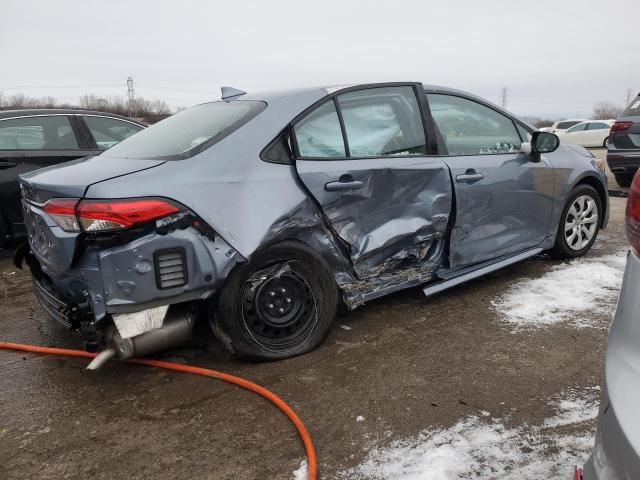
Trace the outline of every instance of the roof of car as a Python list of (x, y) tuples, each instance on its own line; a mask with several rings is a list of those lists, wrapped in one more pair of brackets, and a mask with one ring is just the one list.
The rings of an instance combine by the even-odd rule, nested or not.
[(56, 115), (62, 115), (66, 114), (73, 115), (91, 115), (107, 117), (119, 119), (135, 123), (143, 126), (145, 125), (135, 120), (121, 115), (98, 111), (80, 109), (58, 108), (53, 108), (51, 109), (27, 109), (5, 110), (0, 111), (0, 119), (31, 116)]
[[(489, 106), (494, 109), (503, 112), (511, 117), (516, 118), (513, 114), (486, 99), (465, 91), (444, 86), (425, 84), (418, 82), (413, 82), (408, 81), (404, 82), (368, 83), (334, 85), (336, 86), (311, 87), (303, 88), (261, 92), (252, 92), (239, 95), (228, 100), (254, 100), (268, 102), (297, 101), (302, 104), (306, 103), (305, 108), (316, 102), (333, 93), (338, 93), (342, 90), (357, 87), (379, 87), (418, 84), (422, 86), (426, 93), (444, 93), (467, 97)], [(531, 128), (536, 128), (520, 119), (517, 120)]]

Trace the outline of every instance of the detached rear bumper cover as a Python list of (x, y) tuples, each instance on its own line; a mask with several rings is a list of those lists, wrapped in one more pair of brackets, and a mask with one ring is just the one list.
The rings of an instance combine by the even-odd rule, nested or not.
[(640, 296), (636, 295), (640, 277), (640, 258), (632, 251), (629, 255), (618, 305), (608, 340), (603, 384), (597, 434), (593, 453), (584, 467), (583, 480), (625, 480), (636, 479), (640, 470), (640, 412), (637, 401), (640, 397), (640, 383), (638, 379), (640, 372), (640, 321), (638, 314), (640, 310)]
[[(75, 306), (84, 305), (92, 312), (89, 323), (100, 322), (107, 314), (135, 312), (155, 307), (207, 298), (221, 286), (232, 268), (245, 259), (218, 235), (204, 233), (187, 223), (181, 222), (179, 227), (172, 228), (168, 219), (157, 220), (156, 229), (127, 243), (107, 248), (77, 236), (73, 237), (52, 224), (46, 213), (32, 206), (27, 220), (30, 225), (29, 240), (31, 251), (41, 269), (40, 280), (36, 282), (36, 290), (43, 306), (57, 320), (73, 328), (79, 327), (66, 312)], [(72, 260), (67, 258), (64, 251), (67, 245), (80, 254)], [(59, 261), (70, 264), (68, 268), (56, 268)], [(45, 224), (49, 227), (38, 228), (38, 224)]]

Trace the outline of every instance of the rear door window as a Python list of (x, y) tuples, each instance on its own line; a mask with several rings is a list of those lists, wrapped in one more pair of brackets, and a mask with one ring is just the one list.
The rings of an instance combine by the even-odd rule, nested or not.
[(427, 155), (426, 140), (418, 102), (413, 87), (403, 86), (401, 87), (381, 87), (348, 92), (337, 97), (344, 123), (349, 157), (373, 157)]
[(586, 130), (586, 128), (588, 124), (586, 123), (580, 123), (582, 124), (578, 124), (568, 129), (567, 132), (570, 133), (578, 132)]
[(87, 126), (96, 143), (98, 149), (103, 150), (109, 149), (132, 135), (140, 131), (143, 127), (130, 122), (107, 117), (93, 116), (87, 116), (83, 115), (82, 118)]
[(294, 125), (294, 131), (296, 139), (298, 151), (301, 158), (341, 158), (346, 157), (346, 152), (340, 122), (334, 101), (329, 100), (314, 110), (300, 121)]
[(53, 116), (37, 116), (0, 120), (0, 150), (78, 150), (79, 146), (69, 119), (64, 115), (57, 115)]
[(477, 102), (469, 99), (446, 94), (428, 94), (427, 96), (432, 116), (446, 146), (449, 155), (474, 155), (515, 153), (519, 151), (522, 141), (513, 121), (508, 117), (499, 112)]
[(588, 126), (587, 130), (594, 130), (609, 129), (610, 125), (607, 124), (602, 122), (593, 122), (588, 124)]
[(558, 129), (567, 129), (579, 123), (582, 123), (579, 121), (566, 121), (562, 122), (559, 122), (556, 127)]

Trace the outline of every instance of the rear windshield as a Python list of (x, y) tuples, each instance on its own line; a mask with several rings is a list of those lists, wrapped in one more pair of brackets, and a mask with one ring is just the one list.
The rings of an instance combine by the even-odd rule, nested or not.
[(622, 115), (627, 116), (640, 115), (640, 95), (638, 95), (625, 110)]
[(128, 138), (106, 151), (102, 156), (137, 159), (152, 159), (177, 160), (190, 157), (200, 152), (214, 144), (234, 131), (265, 109), (266, 103), (258, 101), (238, 101), (228, 102), (221, 101), (198, 105), (173, 115), (162, 121)]
[(582, 122), (579, 120), (577, 121), (571, 121), (559, 122), (556, 127), (556, 128), (561, 129), (567, 129)]

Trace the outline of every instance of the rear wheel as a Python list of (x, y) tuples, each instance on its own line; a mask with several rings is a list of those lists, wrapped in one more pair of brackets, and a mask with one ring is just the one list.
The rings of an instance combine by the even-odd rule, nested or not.
[(607, 148), (607, 144), (609, 140), (609, 137), (606, 137), (603, 142), (602, 147), (606, 149)]
[(329, 330), (336, 312), (338, 301), (338, 291), (332, 273), (320, 256), (313, 250), (297, 242), (287, 241), (259, 253), (246, 264), (234, 270), (221, 290), (218, 300), (212, 307), (212, 325), (214, 332), (227, 351), (243, 358), (257, 360), (270, 360), (286, 358), (311, 351), (322, 342)]
[(631, 185), (633, 177), (633, 175), (625, 174), (614, 174), (615, 179), (617, 184), (621, 187), (625, 188), (629, 188)]
[(552, 255), (558, 258), (573, 258), (581, 256), (589, 250), (595, 241), (599, 230), (602, 217), (602, 203), (596, 190), (588, 185), (580, 185), (573, 190), (563, 210), (556, 236), (555, 245), (551, 251)]
[(5, 246), (6, 240), (8, 233), (8, 229), (4, 220), (1, 214), (0, 215), (0, 248), (2, 248)]

